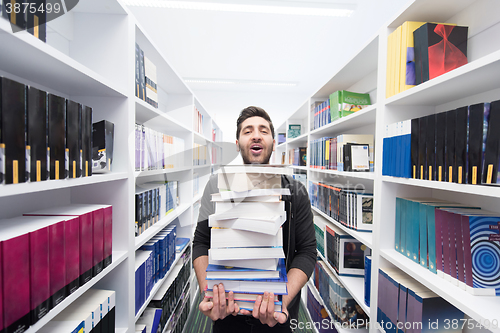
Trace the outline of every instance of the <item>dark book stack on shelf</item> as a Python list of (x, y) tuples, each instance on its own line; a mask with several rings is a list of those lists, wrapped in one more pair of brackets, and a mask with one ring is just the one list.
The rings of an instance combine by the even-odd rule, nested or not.
[(307, 158), (307, 147), (296, 147), (298, 148), (290, 149), (289, 152), (289, 163), (290, 165), (299, 166), (306, 166)]
[(145, 101), (153, 107), (158, 109), (158, 95), (157, 76), (156, 67), (152, 61), (146, 57), (144, 52), (141, 48), (139, 44), (135, 43), (135, 96), (144, 101)]
[[(96, 276), (112, 262), (112, 207), (108, 205), (74, 205), (52, 208), (25, 214), (21, 217), (1, 220), (2, 232), (0, 239), (0, 287), (3, 293), (1, 300), (2, 306), (3, 330), (14, 332), (24, 332), (75, 291)], [(18, 306), (9, 306), (14, 303)]]
[(159, 232), (146, 243), (141, 248), (135, 252), (135, 313), (137, 314), (144, 305), (155, 285), (164, 278), (170, 270), (176, 257), (176, 252), (175, 247), (177, 230), (175, 225), (166, 227)]
[(446, 325), (446, 323), (456, 322), (460, 323), (471, 319), (465, 319), (464, 313), (456, 308), (440, 297), (404, 273), (396, 269), (385, 268), (379, 270), (378, 282), (377, 323), (387, 332), (397, 333), (403, 331), (397, 327), (415, 328), (424, 332), (430, 332), (435, 330), (451, 332), (462, 332), (462, 325), (450, 326)]
[(310, 167), (325, 170), (350, 171), (358, 171), (373, 172), (373, 157), (374, 137), (370, 134), (365, 135), (349, 134), (345, 134), (334, 137), (323, 137), (312, 141), (310, 147)]
[(388, 40), (386, 94), (387, 98), (404, 91), (468, 63), (467, 54), (468, 27), (458, 26), (449, 23), (443, 24), (406, 21), (389, 35)]
[(383, 175), (434, 181), (451, 182), (462, 184), (499, 184), (498, 168), (500, 159), (500, 135), (497, 130), (500, 125), (500, 100), (489, 103), (480, 103), (455, 109), (445, 112), (395, 123), (387, 126), (386, 135), (383, 144)]
[(312, 207), (315, 207), (333, 219), (346, 227), (359, 231), (366, 231), (371, 232), (373, 224), (373, 194), (368, 193), (364, 193), (358, 190), (347, 187), (343, 188), (319, 182), (318, 183), (309, 181), (309, 195)]
[(497, 295), (500, 291), (500, 279), (491, 276), (489, 272), (498, 271), (500, 259), (499, 253), (491, 250), (500, 238), (498, 234), (498, 222), (500, 214), (483, 210), (478, 207), (431, 198), (396, 198), (395, 250), (461, 289), (473, 295)]

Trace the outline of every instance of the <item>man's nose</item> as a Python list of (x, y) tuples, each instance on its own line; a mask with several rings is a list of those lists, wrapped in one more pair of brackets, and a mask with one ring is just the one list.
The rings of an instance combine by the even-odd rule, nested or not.
[(262, 139), (262, 137), (260, 131), (254, 131), (252, 135), (252, 141), (261, 141)]

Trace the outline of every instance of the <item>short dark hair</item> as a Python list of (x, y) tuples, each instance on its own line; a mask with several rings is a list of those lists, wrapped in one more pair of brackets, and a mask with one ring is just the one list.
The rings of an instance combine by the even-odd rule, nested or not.
[(239, 141), (239, 137), (242, 123), (248, 118), (258, 116), (256, 117), (261, 117), (268, 121), (273, 139), (275, 134), (274, 131), (274, 127), (270, 117), (267, 112), (263, 109), (259, 107), (253, 106), (249, 106), (241, 111), (239, 116), (237, 120), (237, 128), (236, 137)]

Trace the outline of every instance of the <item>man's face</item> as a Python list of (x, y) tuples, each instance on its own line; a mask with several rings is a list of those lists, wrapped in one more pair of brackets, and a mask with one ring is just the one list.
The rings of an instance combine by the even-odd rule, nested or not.
[(268, 164), (272, 153), (274, 150), (275, 141), (272, 135), (268, 121), (261, 117), (256, 116), (246, 119), (241, 125), (241, 129), (239, 135), (239, 140), (235, 140), (245, 164)]

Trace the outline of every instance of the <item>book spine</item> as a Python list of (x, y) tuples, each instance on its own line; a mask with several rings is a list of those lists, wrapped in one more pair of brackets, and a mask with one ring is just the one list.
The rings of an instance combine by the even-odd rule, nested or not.
[(93, 237), (93, 276), (97, 275), (103, 270), (104, 264), (104, 218), (103, 209), (97, 209), (92, 213)]
[(93, 266), (93, 227), (92, 216), (91, 212), (86, 214), (80, 215), (80, 284), (81, 286), (86, 283), (92, 278)]
[(49, 254), (50, 276), (50, 292), (51, 296), (50, 301), (50, 307), (53, 308), (63, 301), (66, 297), (66, 264), (65, 253), (64, 232), (65, 222), (59, 222), (49, 226)]
[(29, 238), (30, 236), (30, 283), (31, 305), (31, 324), (35, 323), (40, 319), (47, 314), (50, 309), (50, 302), (49, 304), (50, 292), (49, 251), (49, 231), (48, 227), (44, 227), (30, 233)]
[(500, 133), (497, 129), (500, 125), (500, 101), (495, 101), (490, 103), (489, 119), (486, 140), (484, 150), (484, 157), (482, 177), (482, 183), (489, 184), (495, 184), (499, 180), (497, 176), (499, 168), (499, 155)]
[(475, 185), (480, 183), (482, 167), (483, 135), (483, 128), (484, 124), (488, 124), (488, 113), (485, 114), (485, 103), (480, 103), (469, 106), (468, 123), (467, 159), (467, 183)]
[(47, 179), (47, 137), (46, 135), (47, 129), (46, 125), (47, 121), (47, 93), (32, 87), (29, 87), (28, 94), (28, 141), (31, 148), (30, 167), (30, 175), (31, 181), (43, 181)]
[(76, 291), (80, 285), (80, 279), (79, 281), (80, 271), (79, 267), (80, 259), (80, 246), (79, 242), (80, 238), (79, 227), (79, 220), (78, 216), (73, 218), (68, 218), (64, 223), (64, 238), (65, 250), (66, 272), (66, 294), (69, 295)]
[(465, 184), (467, 181), (467, 171), (466, 167), (467, 159), (467, 142), (468, 134), (467, 136), (468, 125), (467, 121), (468, 115), (468, 107), (467, 106), (456, 109), (456, 118), (455, 141), (455, 165), (454, 167), (455, 173), (453, 177), (454, 182), (461, 184)]
[(111, 264), (112, 262), (113, 237), (113, 210), (111, 205), (107, 207), (103, 208), (104, 228), (104, 264), (103, 268), (105, 268)]

